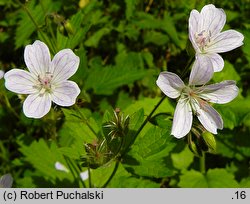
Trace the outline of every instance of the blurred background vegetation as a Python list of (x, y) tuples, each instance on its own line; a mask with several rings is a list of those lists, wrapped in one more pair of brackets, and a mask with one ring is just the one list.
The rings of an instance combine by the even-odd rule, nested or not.
[[(250, 68), (250, 0), (210, 0), (161, 0), (39, 0), (22, 1), (10, 0), (0, 0), (0, 70), (7, 71), (13, 68), (25, 68), (23, 54), (25, 46), (39, 39), (49, 46), (52, 56), (61, 49), (70, 48), (80, 57), (81, 62), (77, 73), (71, 78), (78, 83), (82, 91), (75, 107), (68, 109), (55, 106), (46, 117), (40, 120), (27, 119), (22, 112), (22, 102), (24, 98), (8, 91), (4, 88), (4, 78), (0, 82), (0, 174), (11, 173), (14, 178), (14, 187), (66, 187), (89, 186), (88, 182), (81, 184), (77, 175), (55, 170), (55, 164), (58, 160), (74, 172), (89, 170), (91, 174), (91, 186), (124, 187), (250, 187), (250, 113), (249, 80)], [(188, 149), (185, 139), (177, 140), (170, 135), (175, 101), (166, 99), (157, 110), (153, 118), (143, 129), (134, 142), (135, 133), (160, 99), (162, 94), (155, 82), (160, 72), (167, 70), (180, 75), (193, 52), (188, 39), (188, 18), (192, 9), (199, 10), (205, 5), (211, 3), (225, 10), (228, 19), (224, 29), (236, 29), (245, 35), (243, 46), (222, 55), (225, 61), (224, 72), (216, 73), (213, 78), (214, 82), (230, 79), (236, 80), (240, 91), (239, 96), (231, 103), (224, 105), (214, 105), (224, 119), (224, 129), (215, 136), (217, 143), (216, 152), (206, 153), (206, 174), (199, 171), (199, 159)], [(127, 140), (117, 166), (117, 158), (112, 154), (118, 150), (111, 149), (121, 142), (120, 138), (103, 148), (99, 142), (108, 137), (102, 125), (113, 119), (112, 112), (117, 106), (122, 113), (130, 116), (129, 127), (126, 133)], [(111, 182), (106, 183), (114, 168), (117, 170)]]

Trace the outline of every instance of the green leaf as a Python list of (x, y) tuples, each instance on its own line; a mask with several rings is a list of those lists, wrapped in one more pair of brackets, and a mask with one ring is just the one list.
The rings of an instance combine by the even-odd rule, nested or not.
[(67, 37), (60, 33), (58, 29), (57, 32), (57, 47), (58, 51), (62, 49), (68, 48), (73, 49), (81, 43), (85, 37), (87, 32), (90, 28), (90, 24), (81, 25), (84, 18), (84, 16), (81, 11), (80, 11), (73, 15), (69, 21), (69, 23), (71, 26), (73, 30), (73, 33), (68, 35)]
[[(39, 26), (43, 25), (45, 22), (45, 17), (46, 13), (48, 13), (55, 12), (59, 10), (61, 6), (61, 2), (53, 2), (50, 0), (43, 0), (43, 4), (41, 5), (42, 4), (35, 5), (35, 1), (31, 1), (27, 4), (27, 8), (34, 19), (34, 20), (38, 25)], [(22, 10), (20, 14), (21, 19), (18, 24), (20, 24), (19, 25), (16, 30), (15, 37), (15, 48), (18, 48), (26, 44), (27, 44), (28, 39), (36, 29), (37, 29), (29, 16), (25, 10)]]
[[(85, 86), (86, 89), (93, 89), (95, 93), (96, 94), (111, 95), (115, 89), (123, 85), (127, 85), (134, 82), (135, 81), (141, 79), (146, 74), (146, 70), (140, 69), (138, 64), (134, 64), (136, 62), (131, 59), (127, 59), (131, 61), (129, 63), (121, 64), (121, 60), (116, 66), (106, 66), (108, 67), (96, 66), (91, 68), (91, 71), (86, 81)], [(132, 66), (133, 63), (134, 66)]]
[(142, 178), (139, 178), (134, 176), (126, 171), (124, 167), (121, 165), (119, 165), (118, 169), (115, 175), (112, 180), (108, 186), (110, 188), (159, 188), (161, 184), (157, 183), (153, 182), (153, 181)]
[(250, 97), (246, 98), (241, 97), (243, 96), (238, 96), (238, 97), (228, 104), (224, 104), (214, 105), (215, 109), (218, 110), (219, 114), (220, 112), (224, 121), (225, 119), (225, 126), (229, 128), (235, 127), (243, 124), (249, 126), (250, 128), (250, 123), (248, 119), (249, 118), (250, 106)]
[(184, 150), (182, 152), (178, 153), (172, 153), (171, 156), (173, 162), (173, 166), (178, 169), (180, 170), (184, 170), (188, 168), (193, 161), (194, 159), (194, 155), (189, 149), (187, 145)]
[(55, 165), (56, 162), (60, 162), (66, 166), (66, 163), (62, 155), (53, 141), (50, 146), (50, 147), (47, 145), (44, 139), (40, 139), (39, 141), (35, 141), (30, 144), (29, 146), (25, 146), (24, 144), (20, 143), (21, 147), (19, 149), (21, 153), (25, 156), (25, 160), (32, 164), (33, 167), (38, 170), (44, 175), (48, 178), (50, 178), (54, 180), (55, 181), (57, 177), (58, 179), (62, 180), (66, 178), (72, 179), (72, 176), (67, 174), (67, 173), (56, 170)]
[(169, 40), (168, 36), (167, 35), (157, 31), (151, 30), (147, 32), (145, 32), (144, 36), (143, 40), (144, 38), (144, 43), (146, 44), (150, 43), (160, 46), (166, 45)]
[(244, 53), (244, 57), (245, 55), (248, 61), (249, 63), (250, 61), (250, 52), (249, 54), (250, 46), (250, 32), (248, 31), (246, 31), (242, 34), (244, 34), (244, 47), (243, 45), (242, 49)]
[(73, 110), (63, 108), (62, 110), (65, 116), (65, 121), (63, 125), (58, 134), (59, 134), (59, 142), (62, 147), (68, 147), (73, 148), (73, 151), (71, 155), (68, 150), (70, 149), (60, 149), (64, 154), (71, 158), (76, 158), (78, 154), (78, 158), (85, 153), (84, 143), (91, 143), (97, 138), (96, 134), (98, 134), (99, 128), (95, 120), (90, 116), (86, 110), (82, 109), (79, 110), (80, 112)]
[(224, 66), (223, 71), (220, 72), (216, 72), (213, 77), (213, 80), (216, 82), (220, 82), (224, 80), (235, 80), (237, 82), (241, 80), (239, 79), (241, 79), (239, 75), (232, 64), (229, 62), (225, 60), (225, 62)]
[(130, 172), (137, 175), (151, 177), (159, 178), (173, 175), (173, 171), (171, 161), (167, 157), (176, 145), (174, 141), (172, 136), (170, 136), (170, 130), (163, 129), (153, 126), (144, 134), (140, 134), (133, 145), (130, 151), (123, 161), (126, 169)]
[(130, 19), (134, 14), (135, 13), (136, 5), (138, 4), (138, 0), (125, 0), (126, 6), (125, 15), (126, 13), (126, 19)]
[(178, 36), (178, 34), (175, 27), (175, 23), (174, 23), (172, 18), (166, 11), (164, 14), (163, 24), (162, 22), (162, 28), (169, 36), (176, 45), (182, 49), (184, 49), (186, 45), (185, 42), (183, 44), (180, 40)]
[(112, 29), (107, 27), (104, 27), (100, 29), (93, 34), (85, 41), (85, 45), (89, 47), (93, 47), (97, 48), (100, 40), (101, 40), (102, 37), (108, 34), (112, 31)]
[(134, 24), (139, 28), (142, 29), (161, 29), (162, 27), (162, 20), (160, 19), (156, 19), (153, 15), (143, 12), (137, 12), (136, 14), (135, 21), (131, 22)]
[[(64, 124), (65, 125), (68, 127), (70, 127), (70, 129), (72, 132), (71, 136), (75, 137), (86, 138), (83, 140), (88, 140), (85, 142), (90, 142), (91, 140), (96, 138), (96, 134), (94, 133), (98, 133), (99, 129), (98, 125), (97, 124), (93, 118), (92, 118), (90, 112), (89, 114), (88, 110), (83, 109), (79, 109), (79, 111), (74, 110), (70, 109), (62, 108), (63, 112), (66, 118), (66, 120)], [(89, 126), (87, 125), (88, 123), (89, 125)]]
[(246, 178), (243, 178), (240, 183), (240, 188), (250, 188), (250, 177)]
[[(153, 108), (152, 107), (156, 105), (161, 99), (161, 97), (157, 97), (153, 98), (142, 97), (141, 99), (136, 101), (126, 108), (125, 112), (128, 114), (132, 114), (138, 110), (138, 109), (143, 108), (144, 110), (145, 116), (149, 115)], [(159, 113), (167, 113), (173, 115), (174, 111), (174, 108), (170, 102), (171, 101), (167, 98), (165, 98), (163, 102), (161, 104), (157, 109), (155, 112), (155, 115)]]
[(180, 178), (179, 186), (185, 188), (236, 188), (240, 186), (234, 178), (234, 175), (229, 173), (224, 169), (209, 169), (207, 173), (205, 175), (197, 171), (193, 170), (184, 173)]

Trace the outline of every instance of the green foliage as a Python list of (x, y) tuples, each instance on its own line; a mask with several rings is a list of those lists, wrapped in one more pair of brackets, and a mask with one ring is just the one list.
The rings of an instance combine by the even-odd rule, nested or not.
[(133, 174), (148, 177), (153, 177), (158, 178), (173, 175), (169, 158), (168, 159), (169, 154), (176, 144), (170, 136), (169, 138), (169, 130), (165, 130), (160, 128), (155, 127), (151, 127), (146, 133), (145, 135), (139, 135), (139, 136), (133, 146), (133, 147), (123, 161), (126, 165), (126, 169)]
[(187, 172), (181, 176), (180, 177), (180, 181), (178, 185), (181, 187), (188, 188), (206, 188), (210, 187), (217, 188), (235, 188), (239, 187), (239, 185), (232, 174), (228, 173), (225, 169), (211, 169), (204, 175), (198, 171), (192, 170)]
[[(40, 120), (25, 118), (21, 107), (26, 96), (10, 92), (4, 86), (4, 79), (0, 79), (0, 176), (10, 172), (14, 178), (13, 187), (104, 187), (158, 188), (163, 187), (215, 187), (250, 187), (249, 173), (250, 143), (250, 97), (249, 84), (250, 62), (250, 34), (249, 5), (245, 0), (233, 1), (228, 0), (218, 1), (197, 0), (155, 1), (129, 0), (111, 1), (92, 0), (88, 1), (31, 0), (21, 4), (16, 1), (0, 0), (1, 17), (0, 22), (0, 69), (6, 72), (14, 68), (25, 68), (23, 53), (25, 46), (39, 39), (47, 44), (52, 56), (62, 49), (69, 48), (80, 58), (80, 65), (75, 75), (70, 79), (78, 84), (82, 91), (73, 107), (61, 107), (54, 105), (48, 114)], [(161, 71), (169, 71), (182, 75), (190, 56), (195, 54), (188, 38), (188, 18), (192, 9), (200, 10), (207, 3), (213, 3), (219, 8), (223, 8), (228, 17), (225, 29), (235, 29), (244, 34), (244, 45), (236, 50), (221, 54), (225, 62), (224, 70), (213, 75), (212, 82), (216, 83), (226, 80), (235, 80), (239, 89), (238, 97), (228, 104), (214, 104), (213, 107), (222, 115), (224, 128), (211, 138), (202, 138), (210, 144), (210, 149), (216, 145), (216, 149), (206, 154), (206, 163), (205, 174), (199, 171), (200, 160), (189, 149), (187, 143), (188, 138), (176, 139), (171, 135), (171, 130), (176, 100), (166, 98), (152, 114), (152, 111), (162, 98), (162, 94), (156, 84), (156, 79)], [(78, 175), (89, 168), (91, 179), (82, 181)], [(56, 161), (62, 163), (70, 172), (59, 171), (55, 168)], [(116, 122), (113, 110), (119, 110), (120, 124)], [(188, 79), (188, 72), (182, 79)], [(104, 128), (108, 123), (112, 126)], [(194, 116), (194, 123), (198, 121)]]

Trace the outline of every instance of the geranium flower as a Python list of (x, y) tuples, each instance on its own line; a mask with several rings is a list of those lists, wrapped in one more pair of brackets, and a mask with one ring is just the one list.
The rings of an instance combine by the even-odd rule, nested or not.
[(226, 20), (226, 16), (223, 10), (218, 8), (211, 4), (210, 4), (203, 7), (200, 13), (196, 10), (192, 10), (189, 19), (189, 38), (196, 52), (196, 57), (202, 60), (211, 60), (213, 68), (215, 72), (221, 71), (224, 66), (224, 62), (221, 56), (216, 53), (221, 53), (229, 51), (234, 49), (242, 45), (243, 43), (244, 36), (240, 33), (234, 30), (229, 30), (221, 32), (221, 31), (225, 24)]
[(51, 60), (48, 47), (42, 42), (37, 40), (31, 45), (26, 45), (24, 53), (24, 59), (29, 71), (18, 69), (13, 69), (9, 71), (4, 75), (6, 88), (9, 90), (19, 94), (29, 94), (23, 104), (23, 112), (27, 117), (36, 118), (40, 118), (47, 114), (51, 107), (52, 101), (58, 105), (63, 106), (70, 106), (74, 104), (80, 92), (78, 85), (74, 82), (66, 79), (70, 78), (77, 70), (79, 65), (79, 57), (74, 54), (71, 49), (66, 49), (62, 50), (55, 55), (52, 61)]
[(238, 93), (238, 89), (234, 81), (230, 80), (223, 81), (219, 83), (208, 85), (204, 85), (212, 78), (213, 72), (211, 61), (203, 61), (198, 58), (195, 62), (192, 69), (189, 80), (189, 84), (185, 85), (178, 75), (170, 72), (161, 72), (156, 82), (158, 86), (163, 92), (166, 95), (171, 98), (179, 98), (174, 115), (172, 128), (171, 133), (173, 135), (177, 138), (181, 138), (188, 134), (191, 129), (193, 117), (193, 114), (197, 116), (199, 120), (206, 130), (214, 134), (217, 134), (217, 129), (223, 129), (223, 121), (220, 115), (213, 107), (209, 105), (209, 102), (221, 104), (227, 103), (231, 101), (236, 97)]
[(4, 73), (1, 69), (0, 71), (0, 79), (3, 78), (4, 74)]

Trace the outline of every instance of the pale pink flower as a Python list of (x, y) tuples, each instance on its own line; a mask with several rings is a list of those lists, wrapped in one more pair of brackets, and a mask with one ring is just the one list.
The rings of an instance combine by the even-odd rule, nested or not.
[(225, 24), (226, 20), (226, 15), (223, 9), (216, 8), (214, 5), (210, 4), (203, 7), (200, 13), (196, 10), (192, 10), (190, 14), (189, 21), (189, 38), (196, 52), (196, 58), (200, 58), (200, 60), (210, 60), (212, 64), (214, 71), (217, 72), (222, 70), (224, 66), (224, 62), (222, 58), (218, 53), (223, 53), (234, 49), (242, 45), (243, 43), (244, 36), (240, 33), (234, 30), (229, 30), (221, 32)]
[(228, 80), (219, 83), (208, 85), (204, 85), (209, 81), (213, 75), (213, 71), (211, 61), (207, 60), (205, 61), (198, 58), (195, 62), (192, 69), (189, 80), (189, 84), (185, 85), (178, 75), (170, 72), (161, 72), (156, 82), (158, 86), (163, 92), (166, 95), (171, 98), (179, 98), (174, 115), (172, 128), (171, 133), (173, 135), (177, 138), (182, 138), (190, 132), (192, 125), (193, 118), (193, 114), (197, 116), (199, 120), (206, 130), (214, 134), (217, 134), (217, 129), (223, 129), (223, 121), (220, 115), (209, 103), (209, 102), (221, 104), (227, 103), (231, 101), (236, 97), (238, 93), (238, 89), (234, 81)]
[(79, 64), (79, 57), (74, 54), (71, 49), (64, 49), (58, 52), (51, 61), (49, 49), (43, 42), (37, 40), (31, 45), (26, 45), (24, 53), (24, 59), (28, 69), (28, 71), (19, 69), (13, 69), (9, 71), (4, 75), (6, 88), (9, 90), (19, 94), (28, 94), (28, 96), (25, 100), (23, 106), (23, 112), (27, 117), (36, 118), (40, 118), (48, 113), (52, 105), (52, 101), (58, 105), (63, 106), (70, 106), (74, 104), (80, 92), (78, 85), (75, 82), (67, 80), (77, 71)]

